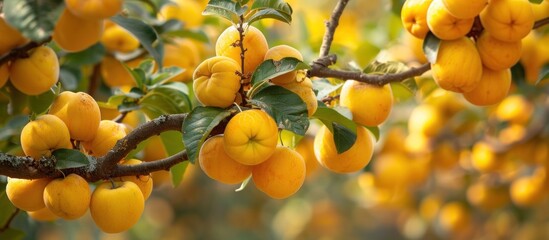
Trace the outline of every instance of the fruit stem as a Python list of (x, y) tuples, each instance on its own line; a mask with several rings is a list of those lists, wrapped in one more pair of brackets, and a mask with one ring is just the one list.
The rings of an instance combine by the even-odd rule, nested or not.
[(248, 77), (244, 70), (245, 68), (245, 53), (247, 50), (244, 46), (244, 40), (245, 36), (244, 31), (245, 31), (244, 26), (244, 16), (242, 15), (241, 14), (239, 23), (236, 26), (236, 28), (239, 33), (239, 39), (236, 44), (237, 44), (241, 51), (240, 55), (241, 63), (241, 73), (240, 75), (241, 79), (241, 83), (239, 91), (240, 96), (241, 94), (242, 101), (242, 105), (247, 105), (245, 85), (246, 87), (249, 83), (249, 75)]

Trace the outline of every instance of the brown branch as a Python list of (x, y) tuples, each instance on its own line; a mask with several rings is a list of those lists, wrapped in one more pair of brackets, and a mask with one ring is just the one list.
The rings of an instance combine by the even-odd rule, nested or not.
[(408, 70), (403, 72), (391, 74), (385, 74), (381, 75), (375, 74), (367, 74), (359, 71), (355, 71), (335, 70), (319, 64), (313, 64), (308, 72), (308, 77), (330, 77), (342, 79), (344, 80), (351, 79), (362, 82), (381, 86), (393, 82), (399, 82), (409, 78), (422, 75), (426, 71), (430, 70), (431, 66), (429, 63), (427, 63), (416, 68), (411, 68)]
[(27, 53), (30, 50), (43, 45), (51, 41), (52, 39), (53, 38), (49, 37), (48, 38), (42, 41), (38, 42), (31, 41), (20, 47), (15, 48), (11, 50), (8, 54), (6, 54), (0, 58), (0, 65), (12, 60), (23, 57), (28, 56)]
[(5, 226), (0, 227), (0, 233), (1, 233), (8, 229), (11, 224), (11, 223), (13, 220), (17, 215), (20, 211), (19, 207), (18, 209), (17, 207), (15, 210), (9, 218), (4, 225)]
[(76, 173), (91, 182), (103, 179), (129, 175), (139, 175), (158, 170), (168, 169), (172, 166), (180, 162), (187, 160), (186, 153), (182, 152), (158, 161), (148, 162), (144, 162), (134, 167), (122, 167), (117, 164), (120, 161), (140, 143), (152, 136), (157, 135), (163, 132), (172, 130), (181, 131), (181, 126), (187, 114), (174, 114), (160, 117), (143, 124), (137, 128), (125, 137), (119, 140), (114, 147), (105, 156), (97, 158), (92, 157), (89, 165), (83, 167), (67, 169), (60, 171), (55, 169), (56, 157), (42, 157), (41, 159), (35, 160), (29, 157), (22, 157), (14, 156), (4, 153), (0, 153), (0, 175), (5, 175), (9, 177), (33, 179), (49, 177), (53, 178), (72, 173)]
[(95, 96), (95, 93), (100, 84), (101, 74), (101, 63), (98, 63), (93, 66), (92, 71), (89, 82), (87, 92), (90, 96)]
[(547, 24), (549, 24), (549, 17), (547, 17), (542, 19), (541, 19), (535, 22), (534, 27), (533, 25), (533, 29), (536, 29), (541, 27)]
[(320, 48), (320, 53), (319, 58), (322, 58), (328, 56), (335, 32), (336, 29), (339, 24), (339, 20), (349, 0), (339, 0), (331, 15), (330, 20), (325, 23), (326, 27), (326, 31), (323, 38), (322, 44)]
[(115, 117), (112, 121), (119, 123), (120, 123), (124, 120), (128, 113), (132, 112), (130, 111), (125, 111), (121, 112), (117, 117)]

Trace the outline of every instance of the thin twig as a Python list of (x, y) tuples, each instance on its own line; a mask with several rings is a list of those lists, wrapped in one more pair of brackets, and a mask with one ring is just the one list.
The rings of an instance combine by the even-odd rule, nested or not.
[(329, 54), (330, 50), (337, 26), (339, 25), (339, 20), (349, 0), (340, 0), (337, 4), (333, 11), (329, 21), (326, 22), (326, 31), (323, 38), (322, 44), (320, 48), (320, 53), (319, 58), (323, 58)]
[(49, 37), (44, 40), (39, 42), (37, 42), (31, 41), (24, 45), (23, 46), (12, 49), (9, 53), (5, 55), (0, 58), (0, 65), (1, 65), (7, 62), (26, 55), (28, 51), (43, 45), (51, 41), (52, 39), (53, 38)]
[(113, 121), (117, 123), (121, 123), (124, 120), (128, 113), (132, 112), (130, 111), (124, 111), (120, 113), (117, 117), (112, 120)]
[(16, 216), (20, 211), (19, 207), (18, 209), (17, 207), (16, 209), (12, 214), (4, 225), (0, 229), (0, 233), (1, 233), (8, 229), (11, 223)]
[(549, 24), (549, 17), (547, 17), (542, 19), (541, 19), (535, 22), (534, 27), (533, 25), (533, 29), (536, 29), (541, 27), (547, 24)]
[(100, 72), (101, 70), (101, 65), (102, 64), (98, 63), (93, 66), (92, 71), (89, 82), (87, 92), (90, 96), (95, 96), (95, 93), (100, 84), (99, 84), (101, 76)]

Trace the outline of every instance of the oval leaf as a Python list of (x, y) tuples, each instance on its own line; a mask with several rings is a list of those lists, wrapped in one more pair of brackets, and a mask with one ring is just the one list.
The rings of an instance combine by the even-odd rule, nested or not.
[(336, 122), (332, 122), (333, 136), (334, 141), (338, 155), (346, 151), (351, 148), (354, 144), (357, 138), (357, 137), (356, 133), (354, 133), (349, 129), (341, 125)]
[(203, 15), (216, 15), (226, 19), (235, 24), (239, 23), (239, 16), (237, 8), (237, 3), (231, 0), (210, 0), (207, 5), (203, 13)]
[(267, 60), (260, 64), (254, 72), (252, 76), (251, 84), (254, 86), (262, 82), (295, 70), (306, 69), (310, 69), (310, 66), (299, 60), (295, 58), (291, 57), (287, 57), (277, 61), (271, 59)]
[(129, 18), (124, 17), (120, 15), (116, 15), (116, 16), (109, 18), (114, 22), (127, 30), (134, 35), (154, 59), (158, 65), (160, 71), (163, 66), (162, 58), (163, 60), (163, 44), (154, 28), (153, 28), (141, 20), (137, 19)]
[(259, 20), (269, 18), (278, 20), (287, 23), (291, 23), (291, 16), (289, 15), (284, 14), (274, 9), (263, 9), (256, 12), (245, 21), (249, 24)]
[(204, 107), (198, 106), (188, 115), (183, 123), (182, 129), (183, 135), (183, 141), (186, 148), (189, 159), (193, 164), (197, 160), (199, 151), (203, 143), (211, 132), (219, 123), (230, 115), (230, 111), (224, 109), (212, 107)]
[(250, 102), (251, 103), (261, 108), (271, 115), (275, 120), (279, 128), (286, 129), (300, 135), (304, 135), (309, 126), (308, 114), (306, 105), (300, 97), (291, 91), (279, 86), (272, 85), (263, 89), (256, 94)]
[(52, 152), (52, 154), (56, 159), (56, 169), (61, 169), (74, 168), (86, 166), (89, 164), (89, 160), (87, 156), (78, 150), (74, 149), (57, 149)]
[(6, 21), (12, 26), (17, 29), (26, 37), (33, 41), (39, 42), (45, 40), (51, 36), (56, 23), (64, 6), (64, 0), (43, 0), (39, 1), (33, 0), (3, 0), (3, 11)]
[(428, 61), (432, 64), (436, 62), (437, 57), (438, 53), (438, 48), (439, 50), (441, 40), (434, 35), (433, 33), (429, 32), (425, 38), (423, 46), (423, 50), (426, 57)]

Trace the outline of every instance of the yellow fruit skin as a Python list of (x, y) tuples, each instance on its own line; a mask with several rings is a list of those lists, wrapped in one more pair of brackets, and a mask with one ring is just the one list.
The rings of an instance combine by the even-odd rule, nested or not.
[[(130, 181), (136, 184), (139, 188), (143, 195), (145, 201), (146, 200), (147, 200), (151, 194), (153, 189), (153, 180), (150, 174), (147, 175), (130, 176), (126, 176), (122, 177), (121, 178), (117, 180), (121, 182), (127, 181)], [(143, 162), (137, 159), (130, 159), (122, 163), (124, 165), (135, 165), (140, 164)]]
[(158, 14), (158, 18), (162, 20), (166, 20), (174, 19), (178, 20), (184, 23), (186, 27), (197, 27), (201, 25), (204, 18), (201, 14), (204, 8), (195, 1), (191, 0), (172, 0), (173, 4), (167, 4), (163, 6)]
[(122, 10), (123, 0), (65, 0), (66, 8), (74, 14), (82, 18), (95, 20), (99, 20), (111, 17), (115, 15)]
[(493, 70), (503, 70), (511, 67), (519, 61), (522, 54), (522, 41), (510, 42), (506, 42), (498, 40), (494, 38), (486, 31), (484, 31), (477, 40), (476, 45), (482, 62), (484, 66)]
[(233, 104), (240, 87), (240, 77), (237, 73), (240, 68), (237, 62), (227, 57), (216, 56), (208, 59), (201, 63), (196, 69), (193, 76), (193, 88), (197, 99), (204, 105), (225, 108)]
[(357, 138), (354, 144), (346, 151), (338, 155), (333, 135), (327, 127), (323, 126), (316, 134), (314, 142), (314, 149), (315, 155), (321, 165), (329, 170), (338, 173), (350, 173), (358, 171), (362, 169), (370, 162), (373, 152), (373, 148), (374, 140), (372, 134), (365, 127), (357, 126)]
[(90, 155), (98, 157), (103, 156), (110, 150), (115, 146), (116, 142), (126, 136), (126, 133), (122, 125), (110, 120), (102, 120), (100, 123), (95, 136), (91, 141), (85, 141), (81, 143)]
[(253, 109), (238, 113), (230, 120), (225, 129), (223, 138), (225, 150), (228, 156), (240, 163), (246, 165), (256, 165), (268, 159), (275, 151), (278, 140), (278, 131), (277, 124), (271, 116), (261, 110)]
[(64, 50), (68, 52), (76, 52), (84, 50), (98, 42), (100, 40), (103, 33), (103, 24), (101, 20), (88, 19), (84, 19), (76, 16), (66, 9), (65, 9), (56, 24), (53, 35), (53, 40)]
[(440, 209), (439, 216), (439, 221), (442, 228), (446, 231), (450, 233), (456, 233), (460, 231), (464, 231), (469, 226), (471, 222), (471, 218), (470, 214), (468, 210), (462, 203), (456, 202), (451, 202), (446, 204)]
[(488, 0), (474, 0), (470, 1), (456, 0), (442, 0), (446, 8), (450, 14), (457, 18), (463, 19), (472, 18), (476, 17), (486, 6), (488, 4)]
[(428, 10), (427, 15), (427, 21), (429, 28), (435, 36), (443, 40), (454, 40), (464, 36), (470, 31), (472, 27), (474, 22), (474, 18), (459, 19), (451, 15), (445, 7), (442, 2), (442, 0), (433, 0)]
[(165, 67), (176, 66), (185, 69), (185, 71), (173, 77), (171, 81), (187, 82), (191, 80), (193, 76), (193, 72), (195, 68), (199, 65), (200, 61), (200, 53), (197, 45), (193, 42), (187, 39), (180, 39), (171, 44), (166, 44), (164, 51), (164, 57), (163, 59)]
[[(275, 61), (278, 61), (286, 57), (292, 57), (297, 59), (303, 61), (303, 57), (301, 53), (296, 49), (290, 46), (286, 45), (278, 45), (271, 48), (267, 51), (263, 60), (267, 60), (271, 59)], [(293, 72), (286, 73), (280, 76), (271, 79), (271, 82), (278, 85), (287, 84), (294, 82), (296, 77), (296, 71), (291, 71)]]
[(125, 53), (131, 52), (137, 49), (140, 45), (139, 40), (135, 36), (125, 29), (118, 25), (114, 25), (106, 29), (105, 30), (101, 38), (101, 43), (110, 51), (116, 51), (120, 52)]
[(508, 121), (512, 123), (524, 125), (530, 120), (534, 111), (534, 107), (524, 96), (520, 95), (511, 95), (504, 99), (498, 106), (496, 110), (496, 116), (499, 120), (504, 121)]
[(139, 188), (135, 183), (128, 181), (124, 182), (115, 182), (113, 187), (111, 182), (105, 182), (96, 187), (91, 197), (90, 210), (91, 215), (95, 223), (103, 232), (110, 233), (117, 233), (125, 231), (131, 228), (138, 221), (142, 214), (144, 209), (144, 200), (143, 195)]
[(482, 63), (478, 52), (473, 42), (465, 37), (463, 37), (456, 40), (446, 41), (441, 41), (436, 61), (431, 66), (433, 76), (437, 84), (442, 88), (446, 90), (461, 93), (472, 91), (479, 82), (482, 75)]
[[(118, 60), (113, 57), (105, 56), (102, 61), (100, 67), (100, 72), (104, 82), (110, 87), (133, 86), (135, 85), (133, 78), (129, 71), (124, 67), (123, 63)], [(138, 67), (139, 64), (142, 59), (136, 59), (124, 63), (129, 67), (132, 68)]]
[(43, 208), (39, 210), (26, 212), (29, 216), (31, 218), (36, 221), (47, 222), (54, 221), (58, 219), (59, 217), (46, 207)]
[(303, 158), (305, 162), (306, 168), (306, 176), (308, 177), (315, 173), (318, 169), (320, 165), (314, 153), (314, 137), (308, 136), (303, 137), (296, 146), (295, 149)]
[[(255, 69), (264, 61), (264, 57), (268, 50), (267, 40), (261, 31), (252, 26), (245, 26), (245, 35), (243, 43), (244, 49), (247, 49), (244, 54), (244, 74), (251, 75)], [(215, 48), (217, 56), (225, 56), (233, 59), (240, 65), (242, 65), (241, 58), (241, 48), (234, 44), (240, 40), (238, 29), (232, 25), (220, 34), (216, 42)]]
[(495, 38), (502, 41), (513, 42), (518, 41), (527, 36), (533, 27), (535, 19), (534, 14), (529, 2), (526, 0), (497, 0), (495, 1), (491, 1), (485, 9), (481, 12), (480, 17), (481, 22), (485, 29)]
[(498, 103), (504, 99), (507, 95), (511, 85), (511, 73), (510, 69), (507, 69), (495, 71), (484, 67), (482, 77), (479, 83), (476, 88), (469, 92), (463, 94), (463, 95), (467, 101), (478, 106), (485, 106), (492, 105)]
[(498, 157), (493, 149), (486, 143), (482, 142), (477, 142), (473, 147), (471, 156), (472, 166), (479, 171), (484, 173), (487, 172), (491, 172), (497, 169), (499, 165), (499, 161)]
[(25, 155), (30, 156), (36, 160), (37, 160), (42, 156), (50, 157), (53, 150), (61, 148), (72, 148), (72, 145), (70, 141), (70, 135), (68, 129), (62, 120), (53, 115), (46, 114), (41, 116), (30, 122), (22, 129), (21, 136), (21, 145)]
[(86, 213), (90, 204), (91, 191), (87, 181), (78, 175), (74, 174), (70, 174), (64, 178), (54, 179), (45, 188), (43, 195), (44, 202), (47, 208), (52, 211), (56, 215), (67, 220), (71, 220), (79, 218)]
[(430, 105), (424, 104), (419, 105), (413, 109), (410, 115), (408, 123), (408, 128), (411, 134), (418, 134), (429, 137), (433, 137), (439, 134), (445, 123), (445, 119), (441, 112), (436, 108)]
[(200, 150), (198, 159), (201, 168), (204, 172), (207, 175), (211, 178), (225, 184), (236, 184), (240, 183), (246, 179), (251, 175), (252, 170), (251, 166), (241, 164), (228, 156), (225, 152), (224, 148), (223, 135), (218, 135), (212, 137), (205, 141)]
[(48, 113), (59, 117), (66, 125), (70, 132), (71, 139), (82, 141), (90, 141), (95, 137), (101, 118), (100, 110), (96, 101), (89, 94), (82, 92), (78, 92), (76, 93), (68, 91), (64, 91), (56, 97), (50, 108)]
[(382, 86), (377, 86), (352, 80), (347, 80), (343, 86), (340, 95), (340, 102), (341, 106), (347, 107), (353, 115), (353, 121), (366, 126), (376, 126), (384, 122), (390, 114), (393, 103), (393, 97), (391, 88), (389, 84)]
[(4, 36), (0, 38), (0, 56), (3, 55), (12, 49), (26, 42), (27, 41), (22, 35), (22, 34), (15, 29), (9, 25), (7, 23), (4, 19), (3, 14), (0, 18), (0, 36)]
[(5, 63), (0, 66), (0, 88), (2, 88), (8, 80), (9, 76), (9, 68), (7, 63)]
[(253, 167), (252, 175), (254, 183), (257, 188), (271, 197), (277, 199), (284, 199), (296, 193), (302, 185), (305, 179), (306, 174), (305, 163), (301, 155), (295, 151), (286, 147), (279, 146), (271, 156), (265, 161), (260, 164)]
[(402, 8), (401, 13), (401, 19), (406, 30), (417, 38), (424, 39), (429, 30), (427, 23), (427, 12), (432, 0), (406, 0)]
[(410, 160), (407, 156), (402, 153), (388, 153), (382, 154), (377, 157), (373, 163), (373, 171), (375, 175), (375, 180), (376, 186), (384, 188), (397, 188), (407, 186), (410, 182), (410, 170), (411, 164), (409, 164)]
[(543, 180), (535, 176), (525, 176), (527, 177), (522, 177), (515, 180), (512, 182), (510, 190), (510, 194), (512, 202), (517, 205), (523, 207), (530, 207), (541, 202), (544, 198), (544, 189)]
[(45, 188), (51, 180), (46, 178), (40, 179), (30, 180), (24, 179), (8, 178), (6, 189), (6, 194), (8, 198), (14, 206), (25, 211), (36, 211), (41, 209), (45, 207), (44, 201), (42, 196)]
[(300, 82), (295, 82), (287, 84), (281, 86), (291, 91), (299, 96), (307, 106), (308, 114), (309, 118), (310, 117), (315, 113), (318, 107), (318, 102), (312, 88), (312, 82), (309, 78), (305, 78)]
[(18, 90), (28, 95), (38, 95), (47, 91), (56, 83), (59, 77), (59, 64), (58, 59), (54, 51), (50, 48), (45, 46), (41, 46), (30, 51), (30, 56), (27, 58), (19, 58), (12, 63), (10, 67), (10, 81)]

